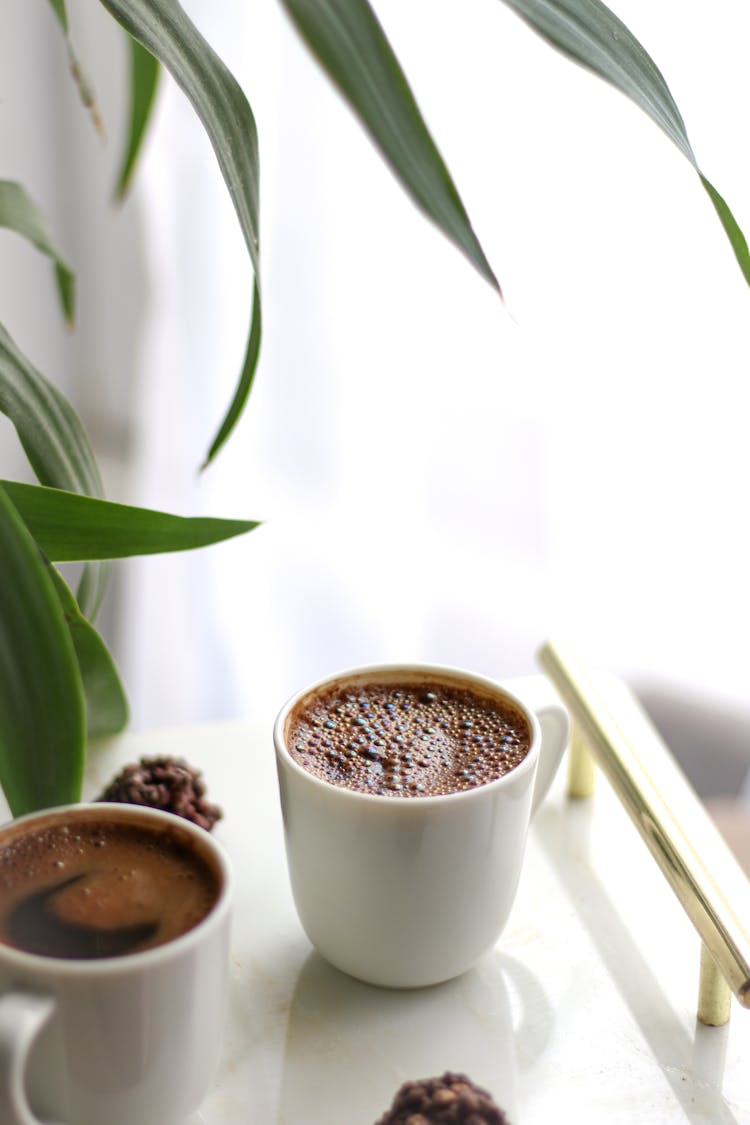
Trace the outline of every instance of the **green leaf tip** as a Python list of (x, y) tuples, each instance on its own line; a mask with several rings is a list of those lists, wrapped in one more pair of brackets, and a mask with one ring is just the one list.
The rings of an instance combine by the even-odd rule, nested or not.
[(234, 397), (212, 446), (208, 459), (214, 456), (236, 424), (252, 384), (260, 350), (259, 277), (259, 158), (257, 129), (252, 109), (239, 83), (200, 33), (177, 0), (100, 0), (103, 6), (143, 48), (162, 64), (185, 93), (206, 130), (235, 210), (255, 276), (254, 308), (245, 356)]
[(234, 396), (215, 438), (201, 467), (201, 471), (205, 470), (214, 459), (234, 429), (242, 413), (253, 384), (259, 356), (261, 337), (261, 307), (259, 290), (256, 279), (251, 314), (251, 321), (243, 366)]
[(49, 0), (51, 7), (63, 30), (67, 35), (69, 28), (65, 0)]
[(696, 171), (716, 210), (746, 282), (750, 283), (750, 265), (746, 240), (727, 203), (702, 173), (688, 137), (684, 121), (661, 71), (642, 45), (616, 15), (599, 0), (502, 0), (547, 42), (613, 86), (639, 106), (672, 141)]
[(144, 508), (129, 506), (58, 489), (7, 481), (0, 481), (31, 534), (48, 559), (58, 562), (74, 562), (122, 558), (195, 549), (215, 544), (251, 531), (259, 526), (257, 521), (223, 519), (208, 517), (183, 517)]
[(701, 182), (712, 202), (728, 238), (738, 264), (746, 281), (750, 286), (750, 254), (745, 237), (724, 199), (708, 180), (700, 173)]
[(405, 75), (372, 8), (365, 0), (282, 0), (283, 5), (302, 38), (354, 112), (417, 207), (432, 220), (448, 239), (462, 251), (482, 277), (502, 296), (502, 290), (475, 233), (451, 176), (427, 128)]
[(66, 321), (71, 327), (75, 318), (75, 280), (74, 275), (63, 259), (55, 245), (45, 217), (41, 210), (22, 185), (14, 181), (0, 179), (0, 227), (13, 231), (24, 238), (38, 250), (52, 260), (60, 303)]
[(130, 66), (130, 99), (129, 122), (127, 140), (116, 185), (115, 195), (116, 201), (122, 201), (130, 188), (135, 169), (155, 103), (161, 70), (158, 60), (135, 39), (127, 35)]

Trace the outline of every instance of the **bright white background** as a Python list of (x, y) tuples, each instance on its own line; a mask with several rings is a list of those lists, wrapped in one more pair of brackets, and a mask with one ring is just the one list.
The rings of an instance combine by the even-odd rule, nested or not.
[[(505, 292), (504, 305), (411, 205), (270, 0), (190, 0), (186, 9), (241, 82), (257, 114), (262, 160), (262, 242), (265, 331), (261, 363), (245, 418), (218, 462), (199, 478), (197, 470), (232, 393), (247, 332), (251, 278), (241, 236), (208, 144), (179, 90), (165, 80), (137, 186), (125, 209), (111, 215), (108, 199), (122, 131), (123, 56), (119, 37), (91, 4), (69, 4), (74, 34), (109, 117), (107, 147), (97, 142), (65, 83), (65, 56), (44, 3), (36, 17), (33, 50), (45, 43), (46, 71), (8, 62), (1, 118), (5, 174), (34, 187), (82, 280), (77, 341), (61, 339), (52, 305), (37, 326), (37, 308), (48, 296), (48, 269), (15, 241), (12, 277), (3, 268), (3, 319), (28, 353), (77, 400), (101, 452), (111, 498), (187, 513), (263, 519), (252, 535), (202, 552), (120, 564), (107, 627), (120, 658), (137, 728), (241, 715), (269, 720), (292, 689), (341, 666), (380, 660), (429, 659), (503, 676), (534, 670), (534, 652), (549, 634), (567, 638), (590, 663), (742, 705), (748, 698), (747, 357), (750, 293), (694, 170), (648, 118), (618, 94), (556, 54), (497, 0), (378, 0), (376, 7)], [(613, 6), (658, 62), (675, 96), (702, 168), (750, 231), (750, 152), (748, 145), (750, 11), (743, 0), (619, 0)], [(53, 136), (18, 137), (18, 117), (41, 92), (42, 72), (57, 83)], [(1, 48), (18, 61), (30, 44), (28, 0), (10, 0), (20, 49)]]

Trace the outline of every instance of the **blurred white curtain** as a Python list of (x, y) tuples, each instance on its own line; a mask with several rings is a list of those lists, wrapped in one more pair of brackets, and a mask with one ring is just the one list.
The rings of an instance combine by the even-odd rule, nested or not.
[[(250, 276), (238, 228), (207, 147), (180, 94), (166, 87), (140, 190), (149, 218), (155, 294), (145, 352), (138, 496), (155, 505), (264, 519), (264, 527), (245, 538), (190, 557), (147, 560), (131, 568), (126, 669), (139, 725), (243, 714), (269, 720), (286, 694), (310, 679), (350, 663), (427, 658), (505, 676), (533, 670), (535, 648), (549, 633), (564, 634), (593, 662), (633, 674), (666, 678), (723, 696), (746, 698), (749, 551), (743, 515), (750, 470), (744, 399), (749, 294), (698, 179), (670, 143), (628, 101), (556, 55), (500, 3), (381, 0), (376, 6), (505, 289), (505, 307), (415, 211), (274, 6), (194, 1), (192, 16), (243, 83), (256, 111), (261, 139), (265, 335), (260, 369), (245, 419), (217, 463), (199, 481), (194, 472), (231, 393), (247, 328)], [(630, 0), (617, 9), (664, 67), (699, 157), (746, 227), (750, 227), (750, 163), (742, 138), (750, 83), (743, 52), (750, 39), (750, 14), (742, 4), (645, 6)]]
[[(247, 330), (251, 277), (238, 227), (209, 147), (182, 94), (166, 80), (130, 210), (143, 224), (149, 300), (130, 338), (135, 377), (124, 408), (133, 418), (132, 474), (116, 498), (188, 514), (245, 516), (265, 520), (250, 536), (197, 553), (135, 561), (119, 568), (125, 584), (115, 636), (137, 728), (240, 715), (270, 720), (285, 696), (306, 681), (349, 664), (409, 658), (462, 664), (499, 677), (532, 671), (537, 645), (551, 632), (569, 638), (589, 661), (635, 676), (673, 681), (724, 699), (748, 701), (748, 544), (744, 516), (750, 467), (745, 396), (750, 295), (697, 177), (665, 137), (630, 102), (554, 53), (498, 0), (378, 0), (375, 4), (504, 289), (504, 305), (412, 207), (360, 129), (301, 47), (277, 4), (192, 0), (184, 6), (242, 83), (257, 114), (262, 156), (262, 243), (265, 332), (260, 369), (244, 420), (217, 463), (200, 476), (197, 470), (234, 388)], [(613, 6), (659, 62), (682, 110), (698, 157), (746, 230), (750, 228), (750, 155), (744, 141), (750, 90), (750, 11), (741, 0), (650, 5), (622, 0)]]

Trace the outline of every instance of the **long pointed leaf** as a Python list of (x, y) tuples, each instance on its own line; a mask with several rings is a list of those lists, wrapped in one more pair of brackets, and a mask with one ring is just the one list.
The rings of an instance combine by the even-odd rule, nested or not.
[(251, 389), (257, 365), (261, 339), (261, 306), (259, 289), (256, 281), (254, 289), (250, 331), (243, 368), (233, 399), (201, 468), (206, 468), (216, 455), (231, 433), (243, 410)]
[(55, 246), (44, 216), (39, 208), (20, 184), (13, 181), (0, 180), (0, 226), (13, 231), (25, 238), (52, 260), (62, 309), (66, 320), (69, 324), (73, 324), (75, 308), (75, 278)]
[(49, 559), (60, 562), (122, 558), (141, 555), (189, 550), (213, 544), (250, 531), (258, 526), (258, 522), (198, 517), (187, 518), (147, 509), (123, 505), (59, 490), (7, 481), (0, 481), (34, 539)]
[(730, 209), (721, 195), (703, 174), (699, 172), (701, 182), (712, 202), (729, 240), (739, 266), (746, 280), (750, 285), (750, 252), (744, 234), (735, 219)]
[(85, 724), (83, 694), (71, 638), (63, 620), (57, 595), (35, 544), (5, 492), (0, 488), (0, 707), (0, 780), (13, 815), (17, 816), (35, 809), (80, 800), (84, 753)]
[(60, 23), (63, 30), (67, 36), (68, 30), (68, 21), (65, 0), (49, 0), (49, 1), (54, 12)]
[(128, 36), (130, 68), (130, 116), (127, 142), (120, 171), (117, 182), (116, 195), (118, 199), (122, 199), (128, 191), (154, 104), (160, 73), (159, 61), (136, 40)]
[(59, 599), (61, 609), (73, 643), (84, 694), (87, 740), (112, 735), (122, 730), (128, 722), (129, 708), (123, 687), (113, 659), (100, 635), (80, 612), (77, 602), (67, 585), (55, 568), (50, 566), (49, 571)]
[(750, 284), (750, 256), (745, 238), (726, 202), (701, 172), (689, 140), (682, 117), (661, 72), (642, 46), (617, 16), (599, 0), (503, 0), (549, 43), (621, 91), (643, 109), (674, 143), (693, 166), (715, 208), (746, 281)]
[(100, 135), (104, 136), (104, 128), (94, 92), (89, 80), (75, 53), (69, 31), (69, 25), (65, 0), (49, 0), (52, 9), (59, 23), (64, 35), (68, 56), (71, 75), (77, 88), (81, 102), (89, 112), (95, 128)]
[(427, 129), (405, 76), (367, 0), (281, 0), (301, 36), (350, 105), (415, 203), (469, 259), (481, 275), (499, 291), (500, 287), (477, 238), (449, 173)]
[[(38, 372), (20, 351), (4, 327), (0, 323), (0, 411), (8, 417), (15, 427), (33, 470), (43, 485), (98, 497), (103, 495), (102, 483), (90, 445), (77, 416), (63, 395)], [(107, 570), (105, 565), (97, 563), (86, 568), (78, 593), (79, 603), (87, 617), (94, 619), (106, 586)]]
[[(205, 128), (212, 145), (237, 214), (255, 274), (255, 293), (259, 291), (259, 157), (256, 125), (251, 108), (239, 84), (189, 19), (177, 0), (100, 0), (103, 5), (125, 29), (165, 66), (189, 99)], [(212, 458), (229, 435), (240, 413), (236, 404), (246, 399), (258, 359), (261, 320), (259, 303), (255, 300), (238, 389), (220, 428), (221, 439), (215, 438), (208, 460)]]

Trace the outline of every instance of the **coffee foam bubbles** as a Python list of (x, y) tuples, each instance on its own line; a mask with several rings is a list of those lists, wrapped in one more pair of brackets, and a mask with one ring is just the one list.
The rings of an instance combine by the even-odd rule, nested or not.
[(365, 682), (337, 682), (313, 693), (297, 702), (286, 723), (286, 741), (291, 756), (308, 772), (331, 784), (371, 794), (404, 798), (448, 794), (478, 787), (507, 774), (524, 759), (530, 747), (531, 733), (525, 715), (508, 699), (464, 685), (424, 678), (418, 682), (409, 679)]

